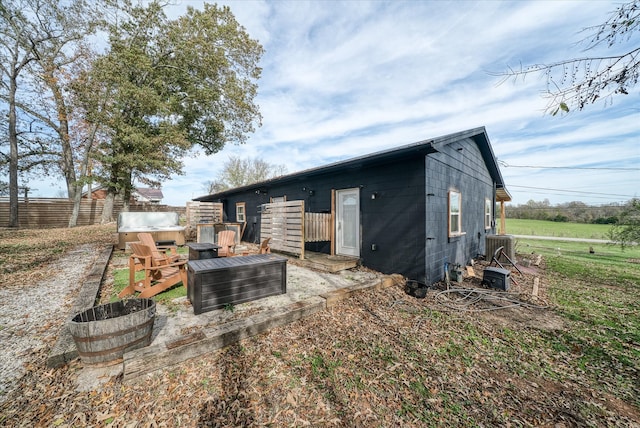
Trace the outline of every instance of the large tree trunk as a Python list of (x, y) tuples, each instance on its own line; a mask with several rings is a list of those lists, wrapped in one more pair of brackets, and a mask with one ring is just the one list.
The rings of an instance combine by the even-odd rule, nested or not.
[(59, 124), (56, 128), (62, 146), (61, 167), (66, 182), (68, 198), (76, 201), (75, 195), (79, 191), (81, 194), (82, 186), (78, 189), (74, 162), (73, 149), (71, 144), (69, 132), (68, 111), (60, 86), (56, 83), (58, 80), (53, 73), (54, 68), (51, 66), (45, 66), (46, 71), (46, 75), (44, 79), (52, 93), (55, 102)]
[(130, 211), (131, 194), (132, 182), (131, 184), (132, 178), (132, 174), (129, 170), (126, 174), (126, 182), (124, 187), (125, 189), (122, 195), (123, 199), (123, 211)]
[(102, 212), (101, 223), (105, 224), (113, 221), (113, 210), (114, 206), (115, 194), (112, 189), (108, 189), (105, 199), (105, 201)]
[[(9, 102), (9, 121), (8, 125), (9, 131), (10, 156), (9, 163), (9, 192), (10, 202), (9, 227), (19, 227), (18, 196), (18, 149), (17, 126), (17, 121), (15, 99), (17, 88), (17, 72), (14, 72), (10, 79)], [(12, 69), (16, 70), (15, 65)]]
[[(90, 134), (86, 143), (81, 164), (80, 179), (81, 180), (88, 175), (89, 163), (89, 159), (95, 136), (97, 132), (98, 126), (94, 124), (92, 127)], [(74, 185), (74, 194), (73, 199), (74, 203), (72, 213), (69, 222), (69, 227), (76, 227), (82, 196), (82, 184), (79, 185), (77, 180)], [(88, 198), (91, 199), (91, 188), (89, 184)]]
[(68, 226), (70, 228), (77, 226), (77, 222), (79, 214), (80, 206), (82, 198), (82, 193), (81, 189), (74, 193), (73, 203), (73, 207)]

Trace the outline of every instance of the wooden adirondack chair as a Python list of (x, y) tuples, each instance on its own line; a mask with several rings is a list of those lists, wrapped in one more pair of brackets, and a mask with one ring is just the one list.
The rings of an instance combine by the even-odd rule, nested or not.
[(259, 253), (260, 254), (266, 254), (271, 253), (270, 247), (269, 243), (270, 243), (271, 238), (266, 238), (268, 239), (263, 240), (260, 246)]
[(235, 231), (230, 230), (219, 231), (218, 236), (217, 243), (220, 247), (218, 250), (218, 256), (223, 257), (232, 256), (235, 248)]
[[(130, 244), (133, 253), (129, 259), (129, 285), (118, 294), (119, 298), (139, 292), (140, 293), (138, 297), (143, 298), (151, 297), (181, 282), (186, 289), (187, 281), (186, 260), (165, 264), (159, 264), (153, 257), (152, 250), (150, 247), (139, 242), (134, 242)], [(144, 271), (144, 279), (136, 281), (135, 276), (137, 264), (141, 265)]]
[(137, 234), (138, 239), (142, 244), (147, 246), (151, 248), (152, 253), (152, 257), (157, 261), (159, 265), (162, 265), (174, 263), (180, 260), (180, 257), (177, 252), (177, 246), (174, 245), (170, 246), (157, 246), (153, 237), (150, 233), (146, 232), (142, 232)]

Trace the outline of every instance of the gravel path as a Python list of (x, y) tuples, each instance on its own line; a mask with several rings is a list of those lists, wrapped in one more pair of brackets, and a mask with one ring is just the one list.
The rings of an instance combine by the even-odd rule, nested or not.
[(88, 273), (99, 253), (99, 246), (91, 244), (77, 247), (60, 258), (55, 264), (49, 266), (51, 279), (47, 282), (9, 285), (3, 284), (0, 290), (0, 372), (0, 403), (4, 401), (8, 393), (14, 389), (17, 381), (25, 372), (28, 366), (36, 361), (36, 355), (42, 352), (48, 352), (55, 342), (63, 324), (70, 315), (70, 311), (84, 278)]
[[(0, 289), (0, 396), (0, 403), (4, 402), (9, 393), (15, 389), (19, 379), (33, 366), (42, 364), (42, 355), (48, 355), (55, 344), (63, 324), (72, 315), (71, 311), (81, 286), (100, 253), (101, 245), (87, 244), (75, 248), (48, 267), (50, 281), (27, 284), (3, 285)], [(335, 274), (322, 273), (292, 265), (287, 267), (287, 294), (269, 297), (256, 302), (250, 302), (238, 305), (233, 312), (218, 310), (195, 316), (190, 305), (180, 305), (172, 310), (160, 305), (154, 331), (153, 344), (161, 343), (202, 328), (287, 304), (336, 289), (374, 281), (378, 277), (375, 273), (363, 271), (348, 271)], [(95, 388), (101, 381), (95, 370), (90, 368), (79, 373), (78, 387), (82, 390)], [(124, 266), (127, 259), (122, 258), (111, 261), (120, 268)], [(104, 284), (113, 280), (107, 275)]]

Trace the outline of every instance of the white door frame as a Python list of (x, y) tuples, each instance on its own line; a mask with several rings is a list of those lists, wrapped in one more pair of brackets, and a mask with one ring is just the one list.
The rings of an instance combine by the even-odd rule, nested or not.
[(350, 188), (348, 189), (340, 189), (335, 191), (336, 216), (335, 219), (335, 232), (336, 242), (335, 251), (337, 255), (344, 255), (356, 257), (360, 257), (360, 188)]

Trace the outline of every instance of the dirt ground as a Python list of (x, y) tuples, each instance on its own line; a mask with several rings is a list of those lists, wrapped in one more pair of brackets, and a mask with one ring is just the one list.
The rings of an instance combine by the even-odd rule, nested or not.
[[(561, 427), (586, 426), (640, 427), (640, 410), (590, 382), (586, 373), (576, 371), (572, 363), (578, 350), (546, 352), (544, 337), (566, 333), (572, 327), (551, 308), (546, 292), (547, 281), (544, 264), (519, 276), (508, 294), (486, 290), (479, 285), (483, 264), (476, 265), (477, 278), (467, 278), (463, 284), (441, 284), (430, 289), (423, 300), (408, 295), (400, 284), (374, 292), (358, 293), (327, 310), (228, 347), (151, 374), (126, 385), (118, 375), (105, 374), (99, 385), (79, 390), (77, 381), (85, 372), (79, 359), (60, 369), (47, 369), (45, 362), (63, 318), (53, 317), (41, 327), (21, 331), (3, 326), (2, 334), (34, 336), (41, 342), (25, 350), (12, 387), (0, 395), (0, 426), (103, 426), (126, 427), (183, 426), (341, 426), (345, 427), (434, 426), (538, 426)], [(77, 275), (67, 287), (60, 307), (66, 308), (76, 292)], [(535, 277), (539, 278), (537, 297), (532, 295)], [(30, 284), (15, 283), (12, 288), (26, 290)], [(3, 294), (1, 312), (5, 311), (6, 300)], [(40, 308), (50, 304), (43, 299)]]

